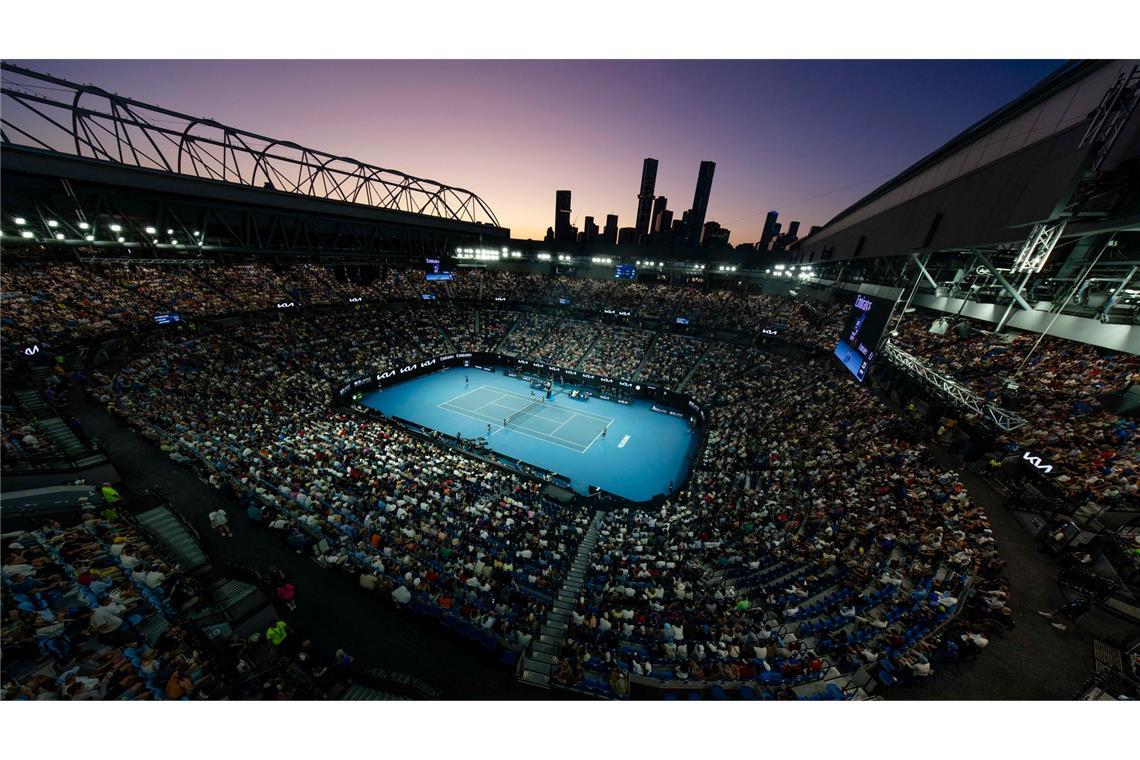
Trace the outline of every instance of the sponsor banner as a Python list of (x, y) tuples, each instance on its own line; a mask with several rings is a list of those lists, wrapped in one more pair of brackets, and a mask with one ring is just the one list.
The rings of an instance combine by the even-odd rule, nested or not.
[(677, 410), (660, 406), (656, 404), (652, 404), (651, 409), (656, 412), (661, 413), (680, 418), (686, 418), (685, 414)]
[(1029, 468), (1034, 470), (1043, 477), (1049, 476), (1053, 472), (1054, 466), (1030, 451), (1025, 451), (1022, 456), (1022, 460)]

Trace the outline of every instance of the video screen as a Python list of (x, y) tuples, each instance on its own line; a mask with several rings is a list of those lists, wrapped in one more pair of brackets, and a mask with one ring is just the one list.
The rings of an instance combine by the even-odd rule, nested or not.
[(426, 281), (449, 281), (453, 279), (453, 274), (450, 272), (430, 272), (426, 274)]
[(154, 319), (156, 323), (161, 325), (177, 323), (181, 321), (181, 314), (174, 312), (168, 313), (155, 315)]
[(637, 270), (635, 265), (622, 264), (615, 267), (615, 279), (620, 279), (635, 280)]
[(893, 301), (857, 293), (849, 316), (845, 323), (834, 352), (837, 357), (859, 382), (863, 381), (867, 370), (874, 358), (894, 305)]

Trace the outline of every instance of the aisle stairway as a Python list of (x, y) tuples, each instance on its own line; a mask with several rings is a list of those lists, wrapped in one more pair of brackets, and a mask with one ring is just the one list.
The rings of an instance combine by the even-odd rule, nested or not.
[(78, 438), (63, 420), (59, 416), (40, 419), (38, 423), (40, 428), (56, 445), (67, 457), (73, 460), (78, 460), (90, 455), (90, 451)]
[(692, 365), (681, 382), (675, 390), (682, 392), (696, 372), (698, 367), (712, 348), (714, 342), (706, 342), (704, 347), (697, 359)]
[(196, 538), (186, 527), (166, 506), (160, 506), (135, 515), (138, 521), (175, 559), (185, 571), (190, 571), (206, 564), (206, 557)]
[(573, 365), (572, 369), (583, 369), (585, 360), (591, 353), (598, 342), (601, 336), (600, 330), (595, 329), (593, 335), (589, 344), (578, 359)]
[(655, 332), (646, 347), (641, 361), (631, 375), (631, 379), (645, 379), (640, 375), (648, 362), (654, 350), (660, 334)]
[(44, 413), (50, 412), (50, 408), (43, 400), (39, 393), (33, 390), (18, 390), (12, 393), (20, 408), (26, 413), (37, 416)]
[(575, 603), (585, 581), (590, 557), (597, 540), (604, 513), (599, 510), (595, 514), (580, 544), (565, 581), (537, 636), (522, 659), (520, 681), (543, 688), (549, 688), (559, 649), (563, 641)]

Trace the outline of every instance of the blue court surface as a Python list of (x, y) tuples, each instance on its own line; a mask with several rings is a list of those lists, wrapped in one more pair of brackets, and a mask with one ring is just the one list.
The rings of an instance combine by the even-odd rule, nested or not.
[(687, 472), (697, 439), (685, 420), (652, 410), (650, 402), (639, 400), (627, 405), (595, 398), (584, 401), (573, 399), (557, 388), (552, 398), (543, 400), (543, 393), (533, 392), (527, 380), (470, 368), (450, 368), (365, 395), (361, 401), (368, 407), (453, 436), (459, 434), (466, 438), (485, 437), (492, 450), (568, 477), (574, 490), (585, 495), (590, 484), (634, 501), (644, 501), (666, 492), (670, 483), (679, 484)]

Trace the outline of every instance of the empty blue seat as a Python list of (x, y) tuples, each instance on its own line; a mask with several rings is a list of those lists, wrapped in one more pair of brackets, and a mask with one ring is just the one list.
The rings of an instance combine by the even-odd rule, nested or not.
[(724, 690), (721, 686), (715, 684), (710, 687), (709, 691), (711, 696), (715, 700), (727, 700), (728, 698)]

